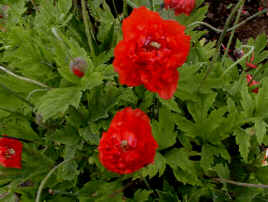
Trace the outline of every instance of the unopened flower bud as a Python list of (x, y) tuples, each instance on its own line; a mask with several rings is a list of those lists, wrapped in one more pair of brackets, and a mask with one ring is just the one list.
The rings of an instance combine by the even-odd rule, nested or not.
[(83, 59), (79, 57), (75, 58), (70, 62), (70, 69), (76, 76), (80, 78), (83, 77), (88, 67), (88, 66), (87, 62)]
[(241, 49), (235, 49), (234, 51), (234, 55), (236, 58), (240, 58), (243, 57), (244, 53), (245, 52)]

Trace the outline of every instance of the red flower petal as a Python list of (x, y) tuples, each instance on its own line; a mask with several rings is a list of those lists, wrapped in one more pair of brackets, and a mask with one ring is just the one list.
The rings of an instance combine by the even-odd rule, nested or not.
[(152, 163), (158, 146), (152, 135), (152, 131), (149, 118), (144, 112), (139, 109), (134, 110), (130, 108), (126, 108), (121, 111), (117, 112), (113, 119), (107, 132), (103, 133), (98, 149), (99, 151), (99, 158), (101, 162), (108, 170), (121, 174), (126, 174), (134, 172), (148, 164)]
[(165, 0), (164, 2), (165, 4), (165, 8), (168, 9), (170, 8), (174, 9), (175, 13), (175, 15), (179, 15), (183, 13), (189, 16), (193, 9), (194, 9), (195, 5), (195, 0)]
[(0, 165), (10, 168), (21, 168), (21, 158), (22, 148), (23, 146), (21, 142), (15, 139), (8, 138), (4, 137), (5, 138), (0, 138)]
[(150, 91), (158, 93), (160, 97), (167, 99), (172, 97), (176, 89), (178, 80), (178, 74), (176, 69), (186, 61), (190, 48), (190, 37), (184, 34), (185, 27), (181, 25), (177, 22), (172, 20), (163, 20), (158, 13), (151, 11), (144, 7), (137, 8), (139, 9), (134, 9), (130, 16), (123, 20), (123, 40), (118, 43), (114, 51), (115, 58), (113, 63), (115, 71), (119, 74), (119, 80), (121, 84), (132, 86), (144, 85)]

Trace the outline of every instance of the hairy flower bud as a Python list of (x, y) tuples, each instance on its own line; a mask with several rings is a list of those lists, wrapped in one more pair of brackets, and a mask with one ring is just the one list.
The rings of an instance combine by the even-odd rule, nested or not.
[(76, 76), (80, 78), (83, 77), (88, 67), (88, 66), (87, 62), (83, 59), (79, 57), (75, 58), (70, 62), (70, 69)]

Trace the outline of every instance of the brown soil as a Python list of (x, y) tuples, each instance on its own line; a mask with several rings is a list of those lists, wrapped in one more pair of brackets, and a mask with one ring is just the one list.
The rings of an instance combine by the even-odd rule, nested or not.
[[(231, 5), (235, 5), (238, 1), (239, 0), (206, 0), (205, 3), (209, 4), (209, 11), (206, 20), (206, 22), (220, 29), (223, 29), (223, 27), (227, 18), (231, 12), (231, 9), (234, 7)], [(245, 24), (240, 27), (236, 30), (235, 37), (241, 40), (242, 41), (246, 41), (251, 37), (256, 38), (257, 35), (264, 32), (268, 35), (268, 13), (257, 17), (249, 21)], [(243, 11), (240, 20), (241, 21), (254, 14), (257, 13), (259, 8), (264, 6), (261, 0), (247, 0), (243, 9)], [(212, 31), (208, 34), (213, 38), (217, 37), (214, 32)]]

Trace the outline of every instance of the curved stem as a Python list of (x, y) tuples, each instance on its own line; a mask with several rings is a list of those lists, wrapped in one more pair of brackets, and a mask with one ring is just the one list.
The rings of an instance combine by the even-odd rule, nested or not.
[(1, 87), (9, 92), (10, 92), (10, 94), (14, 95), (14, 96), (27, 104), (31, 107), (34, 108), (34, 105), (23, 97), (18, 94), (4, 85), (5, 84), (0, 83), (0, 87)]
[(267, 190), (268, 186), (268, 185), (260, 184), (253, 184), (247, 183), (237, 182), (235, 181), (222, 178), (213, 178), (213, 180), (219, 182), (223, 182), (239, 186), (247, 187), (262, 188), (266, 188)]
[(10, 71), (2, 66), (0, 66), (0, 69), (10, 75), (18, 79), (23, 80), (27, 82), (32, 83), (39, 86), (46, 88), (50, 89), (49, 88), (47, 85), (46, 85), (37, 81), (30, 79), (26, 77), (20, 76)]
[(139, 6), (137, 5), (130, 0), (126, 0), (127, 4), (131, 7), (133, 8), (137, 8)]
[(39, 187), (38, 190), (35, 202), (39, 202), (40, 200), (42, 191), (46, 183), (49, 178), (56, 170), (56, 169), (60, 167), (66, 163), (74, 159), (75, 158), (71, 158), (71, 159), (64, 160), (64, 161), (52, 168), (49, 172), (41, 182)]
[(216, 46), (217, 50), (217, 52), (218, 54), (216, 54), (215, 59), (216, 62), (219, 56), (219, 52), (219, 51), (223, 40), (227, 32), (227, 30), (236, 12), (241, 6), (241, 5), (244, 0), (240, 0), (232, 10), (231, 13), (227, 19), (225, 24), (224, 27), (223, 31), (220, 36), (218, 41), (217, 42)]
[[(85, 0), (81, 0), (82, 12), (83, 19), (85, 27), (85, 30), (88, 41), (88, 43), (90, 50), (92, 56), (95, 56), (95, 51), (93, 45), (91, 31), (90, 33), (90, 28), (92, 28), (92, 27), (88, 14), (86, 6)], [(92, 32), (92, 29), (91, 30)]]
[(190, 26), (198, 25), (198, 24), (206, 26), (216, 32), (219, 33), (223, 32), (223, 30), (215, 28), (215, 27), (207, 23), (200, 21), (196, 21), (192, 23), (186, 26), (188, 27), (192, 27)]
[[(264, 10), (258, 12), (251, 16), (247, 18), (241, 22), (235, 25), (228, 29), (227, 28), (227, 32), (229, 32), (241, 26), (247, 22), (264, 13), (268, 12), (268, 9), (264, 9)], [(186, 26), (189, 27), (200, 24), (201, 25), (203, 25), (218, 33), (222, 33), (224, 31), (221, 29), (219, 29), (207, 23), (201, 21), (197, 21), (192, 23)]]
[(49, 89), (36, 89), (32, 91), (28, 94), (28, 95), (26, 99), (27, 100), (29, 100), (32, 96), (34, 93), (43, 91), (47, 91)]
[(268, 9), (263, 9), (265, 10), (260, 11), (249, 17), (243, 21), (235, 25), (227, 30), (228, 32), (233, 30), (234, 29), (238, 28), (239, 27), (247, 22), (252, 19), (264, 13), (268, 12)]
[[(222, 58), (222, 64), (224, 64), (224, 60), (228, 52), (234, 36), (236, 26), (234, 29), (232, 29), (231, 35), (228, 41), (227, 46), (224, 52), (224, 54)], [(238, 11), (238, 13), (235, 20), (234, 25), (236, 25), (239, 21), (241, 14), (245, 1), (246, 0), (242, 0), (240, 8)]]
[(230, 66), (222, 73), (221, 77), (222, 77), (235, 66), (242, 61), (248, 57), (254, 50), (254, 46), (253, 46), (244, 45), (240, 47), (244, 47), (249, 48), (251, 49), (247, 52), (249, 53), (247, 53), (242, 57)]

